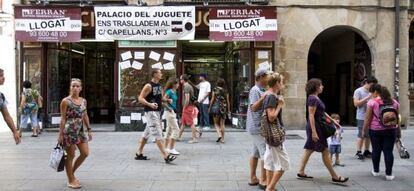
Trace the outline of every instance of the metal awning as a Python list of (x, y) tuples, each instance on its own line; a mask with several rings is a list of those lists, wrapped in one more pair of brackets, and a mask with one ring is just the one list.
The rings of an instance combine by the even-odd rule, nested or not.
[(164, 0), (164, 5), (180, 5), (184, 4), (189, 5), (217, 5), (222, 4), (220, 5), (231, 4), (240, 4), (238, 5), (247, 4), (266, 5), (270, 4), (269, 3), (269, 0)]

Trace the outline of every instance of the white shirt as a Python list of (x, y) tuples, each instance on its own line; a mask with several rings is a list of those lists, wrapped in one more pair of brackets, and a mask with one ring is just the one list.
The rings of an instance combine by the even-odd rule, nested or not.
[[(206, 81), (199, 83), (197, 86), (199, 89), (198, 101), (200, 104), (202, 100), (205, 96), (211, 92), (211, 86), (209, 82), (207, 81)], [(209, 104), (209, 98), (207, 95), (207, 98), (201, 103), (203, 104)]]

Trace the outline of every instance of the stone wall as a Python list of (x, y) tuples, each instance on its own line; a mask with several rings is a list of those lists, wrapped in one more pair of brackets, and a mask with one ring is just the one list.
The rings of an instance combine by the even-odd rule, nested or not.
[[(343, 7), (333, 8), (305, 8), (291, 5), (362, 5), (378, 5), (379, 1), (369, 0), (340, 0), (328, 0), (323, 2), (319, 1), (297, 0), (274, 0), (271, 4), (278, 6), (277, 10), (278, 14), (278, 28), (279, 32), (277, 42), (276, 54), (278, 69), (287, 74), (287, 88), (285, 94), (287, 103), (287, 107), (284, 111), (284, 120), (287, 127), (303, 129), (305, 126), (305, 107), (306, 95), (304, 89), (305, 84), (307, 80), (307, 60), (309, 49), (313, 41), (320, 33), (329, 28), (337, 26), (342, 26), (351, 29), (361, 35), (366, 41), (371, 51), (372, 55), (373, 70), (381, 83), (393, 90), (394, 74), (394, 11), (391, 9), (373, 9), (376, 11), (371, 11), (352, 9), (347, 9)], [(401, 12), (401, 33), (400, 88), (401, 114), (406, 118), (409, 112), (408, 101), (408, 37), (407, 14), (406, 10)], [(380, 1), (380, 6), (393, 6), (393, 3)]]

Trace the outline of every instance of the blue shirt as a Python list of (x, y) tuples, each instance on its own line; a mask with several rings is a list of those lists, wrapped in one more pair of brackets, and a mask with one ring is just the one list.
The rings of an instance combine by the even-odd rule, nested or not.
[(256, 135), (260, 133), (261, 115), (262, 117), (263, 111), (263, 107), (259, 107), (259, 110), (255, 112), (252, 111), (251, 106), (253, 104), (259, 100), (265, 91), (265, 89), (256, 85), (252, 87), (249, 93), (249, 104), (247, 113), (246, 126), (246, 130), (252, 135)]
[(171, 89), (168, 89), (166, 92), (166, 96), (167, 94), (168, 98), (173, 100), (174, 101), (170, 104), (167, 105), (172, 109), (175, 110), (177, 109), (177, 103), (178, 97), (176, 93), (173, 93), (175, 92)]
[[(364, 88), (365, 87), (361, 87), (357, 89), (356, 89), (354, 93), (353, 98), (359, 100), (363, 99), (368, 96), (369, 96), (369, 91)], [(367, 108), (367, 103), (366, 103), (359, 107), (357, 107), (356, 118), (358, 120), (363, 120), (365, 119), (365, 115)]]

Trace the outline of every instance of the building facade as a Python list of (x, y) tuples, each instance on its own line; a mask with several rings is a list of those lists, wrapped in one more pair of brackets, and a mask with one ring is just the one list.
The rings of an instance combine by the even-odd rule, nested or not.
[[(360, 86), (364, 76), (376, 76), (381, 84), (385, 85), (394, 93), (397, 87), (403, 121), (406, 125), (410, 115), (410, 87), (409, 73), (414, 67), (409, 67), (411, 57), (409, 52), (414, 45), (411, 40), (410, 24), (414, 15), (410, 10), (411, 1), (400, 0), (399, 51), (399, 60), (395, 56), (395, 5), (393, 1), (370, 0), (329, 0), (319, 3), (315, 1), (296, 0), (248, 1), (208, 1), (152, 0), (136, 1), (95, 1), (95, 5), (88, 5), (86, 0), (82, 7), (82, 40), (78, 43), (58, 43), (34, 42), (17, 43), (21, 48), (16, 52), (21, 59), (16, 61), (16, 69), (11, 68), (19, 74), (14, 85), (21, 87), (18, 82), (30, 79), (42, 93), (46, 100), (47, 114), (43, 117), (51, 126), (58, 122), (60, 100), (67, 95), (68, 81), (74, 77), (84, 79), (84, 92), (90, 106), (89, 110), (93, 123), (115, 123), (118, 130), (139, 130), (143, 128), (142, 111), (136, 100), (136, 96), (145, 81), (149, 80), (147, 73), (150, 68), (139, 71), (132, 70), (118, 70), (124, 52), (142, 52), (146, 55), (155, 52), (161, 55), (174, 54), (174, 70), (165, 71), (165, 78), (176, 77), (184, 73), (191, 73), (194, 77), (198, 73), (208, 73), (212, 82), (219, 78), (225, 78), (230, 92), (234, 119), (228, 123), (242, 127), (246, 104), (246, 91), (254, 82), (253, 74), (262, 62), (270, 63), (271, 69), (283, 73), (286, 77), (286, 88), (284, 94), (287, 102), (283, 117), (286, 126), (290, 129), (304, 129), (306, 121), (306, 100), (305, 85), (307, 80), (314, 77), (323, 79), (325, 89), (320, 98), (326, 103), (328, 113), (339, 113), (345, 125), (355, 125), (355, 109), (352, 101), (353, 91)], [(94, 39), (95, 25), (93, 6), (108, 4), (122, 6), (150, 5), (171, 6), (194, 5), (197, 9), (195, 41), (100, 41)], [(263, 42), (215, 42), (207, 41), (209, 33), (208, 16), (209, 8), (236, 6), (242, 7), (261, 6), (274, 8), (277, 13), (277, 36), (273, 41)], [(153, 65), (158, 63), (143, 59), (144, 65)], [(34, 5), (37, 1), (20, 3)], [(397, 74), (395, 64), (397, 59), (399, 63)], [(81, 7), (74, 2), (72, 6)]]

